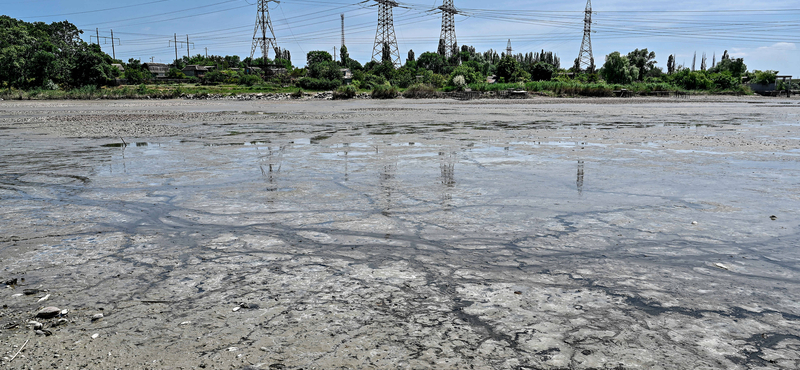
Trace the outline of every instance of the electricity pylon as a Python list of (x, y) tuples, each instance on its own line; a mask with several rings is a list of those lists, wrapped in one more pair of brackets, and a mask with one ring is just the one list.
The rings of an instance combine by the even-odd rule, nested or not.
[(443, 44), (445, 48), (444, 52), (445, 52), (444, 56), (448, 59), (458, 52), (458, 48), (455, 28), (454, 15), (460, 12), (453, 6), (453, 0), (444, 0), (443, 5), (437, 8), (442, 11), (442, 23), (440, 39), (440, 44)]
[[(262, 62), (266, 64), (270, 47), (275, 50), (277, 56), (277, 43), (270, 17), (268, 6), (270, 2), (274, 2), (279, 3), (279, 1), (273, 0), (258, 0), (258, 4), (256, 21), (250, 58), (253, 59), (256, 49), (260, 47), (262, 52)], [(268, 30), (271, 37), (267, 37), (267, 30)]]
[(391, 61), (397, 66), (401, 65), (399, 50), (394, 29), (393, 22), (392, 8), (398, 6), (398, 2), (391, 0), (373, 0), (379, 4), (378, 17), (378, 22), (374, 46), (372, 56), (372, 61), (380, 62), (387, 60)]
[(578, 59), (582, 69), (588, 69), (594, 65), (593, 60), (591, 41), (591, 37), (592, 11), (591, 0), (587, 0), (587, 4), (585, 9), (584, 30), (583, 39)]

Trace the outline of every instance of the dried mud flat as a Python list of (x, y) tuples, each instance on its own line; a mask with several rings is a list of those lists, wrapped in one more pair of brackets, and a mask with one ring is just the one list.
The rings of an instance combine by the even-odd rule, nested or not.
[[(12, 369), (471, 369), (795, 369), (800, 367), (800, 261), (797, 211), (800, 205), (800, 99), (695, 98), (691, 99), (534, 99), (519, 101), (286, 101), (282, 102), (168, 101), (1, 102), (0, 116), (0, 366)], [(52, 318), (35, 317), (45, 307), (58, 307)]]

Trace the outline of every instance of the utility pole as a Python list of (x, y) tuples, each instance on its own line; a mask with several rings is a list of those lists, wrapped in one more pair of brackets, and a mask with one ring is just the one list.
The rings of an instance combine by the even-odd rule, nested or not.
[(394, 29), (393, 20), (392, 8), (400, 5), (394, 0), (372, 0), (378, 3), (378, 22), (372, 56), (372, 60), (377, 62), (387, 60), (392, 61), (396, 67), (401, 64), (398, 46)]
[[(174, 34), (174, 40), (170, 40), (171, 43), (174, 43), (175, 51), (175, 60), (177, 63), (178, 59), (178, 45), (180, 42), (181, 46), (185, 42), (183, 41), (177, 41), (177, 36), (178, 35)], [(187, 62), (190, 57), (189, 52), (189, 46), (192, 45), (193, 47), (194, 43), (193, 42), (189, 42), (189, 37), (187, 34), (187, 41), (185, 41), (187, 48)]]
[(115, 55), (114, 38), (113, 33), (113, 29), (110, 30), (110, 31), (112, 43), (112, 58), (115, 59), (116, 59)]
[(455, 28), (454, 15), (460, 12), (453, 6), (453, 0), (444, 0), (443, 5), (437, 8), (442, 11), (442, 22), (440, 38), (440, 44), (445, 45), (445, 52), (444, 56), (448, 59), (458, 52), (458, 48)]
[(336, 57), (337, 53), (336, 52), (337, 48), (335, 45), (333, 48), (333, 59), (335, 63), (337, 60), (337, 55)]
[(587, 0), (587, 4), (585, 10), (584, 27), (584, 31), (582, 43), (578, 58), (580, 67), (583, 68), (588, 69), (594, 66), (591, 42), (591, 37), (592, 11), (591, 0)]
[(99, 41), (102, 37), (106, 43), (110, 39), (112, 42), (112, 56), (115, 60), (116, 58), (115, 56), (114, 43), (120, 44), (120, 39), (113, 36), (113, 30), (111, 30), (111, 37), (102, 36), (104, 37), (99, 36), (99, 29), (96, 28), (96, 36), (92, 36), (90, 35), (90, 44), (91, 42), (91, 37), (95, 37), (97, 42), (97, 45), (100, 46), (100, 45)]
[(208, 57), (207, 46), (206, 48), (205, 46), (205, 52), (206, 60)]
[(153, 63), (154, 61), (154, 56), (151, 56), (150, 58), (150, 62)]
[(344, 22), (344, 13), (341, 13), (341, 46), (344, 47), (345, 45), (345, 41)]
[[(262, 53), (262, 59), (263, 67), (266, 68), (266, 64), (268, 57), (268, 52), (270, 47), (275, 48), (277, 58), (277, 43), (270, 17), (268, 7), (270, 2), (274, 2), (279, 3), (279, 1), (273, 0), (258, 0), (257, 14), (250, 57), (252, 61), (256, 49), (260, 46)], [(269, 30), (271, 37), (267, 37), (267, 30)], [(261, 30), (261, 34), (259, 36), (259, 29)]]

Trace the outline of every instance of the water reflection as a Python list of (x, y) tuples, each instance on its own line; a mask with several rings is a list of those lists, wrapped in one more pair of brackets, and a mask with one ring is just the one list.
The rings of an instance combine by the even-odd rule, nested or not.
[(455, 177), (455, 165), (457, 152), (452, 151), (450, 152), (438, 152), (439, 160), (440, 174), (439, 181), (442, 186), (441, 203), (445, 210), (449, 210), (453, 207), (452, 200), (452, 191), (456, 184)]
[(267, 147), (267, 151), (263, 156), (258, 147), (256, 148), (259, 156), (259, 165), (262, 175), (265, 179), (267, 184), (266, 187), (266, 191), (271, 192), (276, 191), (278, 188), (277, 180), (282, 166), (283, 154), (285, 150), (285, 146), (281, 146), (277, 147)]
[(381, 199), (380, 202), (381, 213), (385, 216), (390, 216), (393, 205), (393, 198), (397, 190), (396, 187), (396, 181), (397, 165), (396, 160), (383, 165), (379, 177), (379, 186)]
[(342, 145), (344, 149), (344, 181), (347, 182), (349, 178), (348, 163), (348, 154), (350, 146), (350, 144), (348, 143), (343, 143)]
[(577, 188), (579, 195), (582, 195), (583, 188), (584, 182), (584, 163), (583, 159), (578, 161), (577, 170), (577, 178), (576, 182)]

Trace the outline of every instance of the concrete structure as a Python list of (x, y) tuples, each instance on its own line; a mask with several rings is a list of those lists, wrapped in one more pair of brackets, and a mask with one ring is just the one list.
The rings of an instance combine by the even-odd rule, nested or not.
[(343, 82), (346, 85), (350, 85), (352, 82), (353, 78), (353, 74), (349, 68), (343, 68), (339, 70), (342, 72), (342, 76)]

